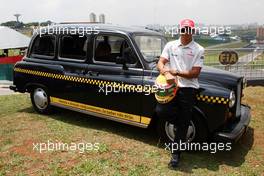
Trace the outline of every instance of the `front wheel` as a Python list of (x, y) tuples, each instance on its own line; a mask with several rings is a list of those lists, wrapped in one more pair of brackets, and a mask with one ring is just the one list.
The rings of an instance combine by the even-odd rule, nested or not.
[[(201, 118), (198, 116), (193, 116), (190, 122), (190, 124), (187, 131), (186, 137), (186, 141), (189, 142), (194, 142), (192, 141), (200, 142), (205, 141), (207, 138), (207, 129)], [(177, 136), (177, 131), (175, 126), (171, 123), (162, 118), (158, 118), (157, 128), (159, 136), (160, 136), (163, 141), (168, 142), (172, 142), (176, 134)]]
[(35, 88), (33, 88), (30, 93), (31, 101), (34, 108), (38, 113), (45, 114), (49, 114), (51, 112), (52, 108), (50, 104), (50, 98), (48, 92), (45, 88), (37, 87)]

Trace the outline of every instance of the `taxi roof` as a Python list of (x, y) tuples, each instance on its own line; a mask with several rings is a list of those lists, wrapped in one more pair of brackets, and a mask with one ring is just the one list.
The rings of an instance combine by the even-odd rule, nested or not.
[(162, 36), (162, 34), (158, 32), (152, 30), (146, 29), (143, 27), (128, 27), (117, 25), (108, 24), (96, 23), (70, 23), (66, 24), (65, 23), (61, 24), (57, 24), (51, 25), (47, 27), (41, 27), (40, 29), (41, 31), (54, 30), (54, 29), (58, 30), (62, 30), (67, 28), (71, 29), (75, 29), (74, 28), (82, 30), (82, 29), (87, 30), (91, 29), (100, 31), (105, 32), (123, 33), (130, 34), (143, 33), (151, 35), (157, 35)]

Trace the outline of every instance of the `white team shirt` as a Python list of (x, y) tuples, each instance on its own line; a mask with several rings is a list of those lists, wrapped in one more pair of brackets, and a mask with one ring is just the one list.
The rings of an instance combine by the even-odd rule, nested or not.
[[(168, 60), (169, 62), (170, 69), (172, 69), (176, 70), (180, 72), (189, 71), (194, 67), (201, 67), (203, 66), (204, 54), (204, 48), (197, 43), (192, 40), (188, 45), (182, 45), (180, 40), (181, 39), (169, 42), (166, 44), (160, 57), (162, 57)], [(178, 86), (181, 87), (188, 87), (197, 88), (198, 90), (199, 86), (198, 79), (196, 78), (189, 79), (178, 76)]]

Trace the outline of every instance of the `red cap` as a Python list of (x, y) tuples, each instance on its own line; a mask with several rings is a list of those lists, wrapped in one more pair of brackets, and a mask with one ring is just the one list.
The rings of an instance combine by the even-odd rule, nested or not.
[(189, 19), (185, 19), (181, 21), (180, 24), (180, 28), (189, 27), (192, 29), (195, 27), (195, 24), (193, 20)]

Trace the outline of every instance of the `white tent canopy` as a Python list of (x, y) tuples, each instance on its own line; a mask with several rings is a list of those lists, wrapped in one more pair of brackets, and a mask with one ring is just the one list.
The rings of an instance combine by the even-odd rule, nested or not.
[(19, 48), (28, 47), (30, 40), (30, 38), (25, 35), (22, 34), (14, 30), (4, 26), (0, 26), (0, 49), (10, 49)]

